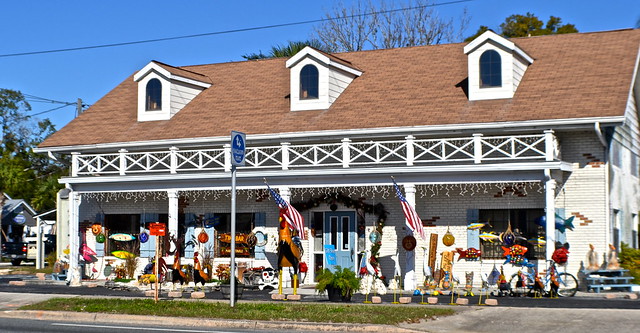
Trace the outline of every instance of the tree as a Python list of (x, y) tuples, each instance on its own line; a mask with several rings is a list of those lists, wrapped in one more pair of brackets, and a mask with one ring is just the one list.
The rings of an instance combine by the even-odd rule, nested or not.
[(25, 113), (32, 110), (21, 92), (7, 89), (0, 89), (0, 121), (2, 142), (0, 146), (0, 192), (5, 192), (12, 197), (23, 199), (30, 203), (37, 210), (54, 209), (56, 200), (56, 192), (62, 187), (57, 180), (67, 172), (68, 161), (53, 162), (46, 156), (34, 153), (33, 148), (51, 134), (55, 132), (55, 128), (49, 119), (39, 120), (33, 119)]
[[(507, 38), (559, 34), (574, 33), (578, 32), (574, 24), (566, 24), (562, 25), (562, 20), (558, 17), (550, 16), (550, 17), (546, 24), (533, 14), (528, 12), (524, 15), (513, 14), (505, 19), (505, 22), (500, 25), (500, 30), (499, 34)], [(471, 41), (489, 29), (487, 26), (481, 26), (473, 36), (468, 37), (465, 41)]]
[(461, 18), (459, 31), (455, 29), (453, 19), (441, 19), (433, 8), (433, 2), (429, 0), (409, 0), (396, 4), (394, 0), (389, 1), (381, 0), (379, 9), (370, 1), (359, 0), (350, 7), (341, 4), (332, 11), (326, 14), (327, 20), (313, 29), (317, 39), (331, 52), (345, 52), (358, 51), (366, 49), (381, 49), (422, 45), (429, 45), (460, 40), (468, 22), (468, 18), (465, 10)]
[(324, 50), (324, 46), (318, 40), (312, 39), (311, 40), (301, 41), (290, 41), (283, 45), (276, 45), (271, 47), (271, 49), (267, 55), (263, 54), (261, 50), (259, 53), (252, 53), (241, 56), (247, 60), (253, 60), (271, 58), (287, 57), (291, 57), (303, 49), (307, 46), (310, 46), (320, 50)]

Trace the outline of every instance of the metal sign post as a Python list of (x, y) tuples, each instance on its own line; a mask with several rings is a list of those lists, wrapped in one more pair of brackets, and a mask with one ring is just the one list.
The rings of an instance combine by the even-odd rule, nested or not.
[(234, 308), (236, 295), (235, 290), (236, 285), (235, 266), (235, 256), (236, 234), (236, 166), (245, 166), (245, 157), (246, 147), (245, 140), (246, 136), (243, 132), (231, 131), (231, 160), (232, 164), (231, 171), (232, 175), (231, 186), (231, 242), (230, 265), (230, 306)]

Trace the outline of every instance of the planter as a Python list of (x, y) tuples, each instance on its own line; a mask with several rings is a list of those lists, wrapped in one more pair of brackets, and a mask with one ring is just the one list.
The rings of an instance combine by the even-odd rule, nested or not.
[(329, 301), (334, 302), (350, 302), (351, 300), (351, 295), (349, 295), (343, 296), (340, 289), (334, 288), (330, 286), (327, 286), (327, 291), (326, 289), (329, 299)]
[[(220, 286), (220, 290), (224, 299), (230, 299), (230, 288), (231, 288), (230, 284), (221, 284)], [(234, 299), (240, 299), (242, 296), (244, 288), (244, 284), (236, 284), (235, 287), (235, 295)]]

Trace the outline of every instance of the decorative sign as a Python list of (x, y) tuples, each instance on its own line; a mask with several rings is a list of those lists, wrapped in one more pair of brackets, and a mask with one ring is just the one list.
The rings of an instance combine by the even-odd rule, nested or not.
[(429, 266), (433, 269), (435, 269), (435, 264), (437, 252), (437, 250), (438, 234), (434, 233), (430, 234), (430, 238), (429, 259)]
[(26, 219), (24, 215), (22, 214), (17, 214), (13, 219), (13, 220), (16, 224), (23, 225), (25, 223)]
[(155, 223), (150, 223), (149, 225), (150, 235), (155, 236), (165, 236), (166, 234), (166, 224), (157, 222)]
[(245, 137), (246, 137), (244, 133), (235, 131), (231, 131), (231, 159), (232, 165), (237, 166), (245, 166), (245, 154), (246, 150)]
[(149, 235), (145, 232), (143, 232), (139, 234), (139, 239), (141, 243), (146, 243), (149, 239)]
[(413, 251), (415, 248), (417, 243), (415, 237), (408, 235), (403, 238), (402, 243), (403, 248), (407, 251)]
[(326, 244), (324, 245), (325, 255), (325, 259), (328, 266), (333, 266), (337, 265), (337, 260), (335, 246), (330, 244)]

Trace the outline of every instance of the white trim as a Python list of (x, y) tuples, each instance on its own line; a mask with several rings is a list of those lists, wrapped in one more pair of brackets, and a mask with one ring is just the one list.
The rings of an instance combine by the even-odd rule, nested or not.
[(492, 40), (497, 43), (512, 51), (514, 51), (521, 56), (527, 61), (531, 64), (535, 60), (521, 49), (514, 43), (499, 35), (490, 30), (488, 30), (476, 38), (468, 44), (463, 48), (464, 54), (468, 54), (472, 52), (483, 44), (488, 40)]
[(176, 75), (171, 75), (170, 78), (172, 80), (178, 81), (205, 88), (205, 89), (211, 87), (212, 84), (199, 81), (180, 76)]
[[(401, 136), (421, 134), (438, 135), (442, 132), (453, 135), (452, 131), (513, 130), (566, 129), (592, 129), (595, 122), (602, 124), (619, 125), (624, 122), (626, 116), (616, 116), (612, 117), (601, 117), (579, 118), (551, 119), (515, 122), (501, 122), (441, 125), (389, 127), (363, 129), (333, 130), (321, 131), (260, 134), (251, 134), (246, 137), (251, 141), (271, 141), (333, 137), (390, 135)], [(41, 148), (34, 148), (34, 152), (38, 153), (59, 152), (70, 152), (88, 150), (109, 150), (125, 148), (145, 147), (147, 149), (153, 146), (161, 147), (178, 146), (188, 146), (209, 145), (217, 143), (223, 144), (228, 142), (228, 136), (221, 137), (205, 137), (181, 139), (171, 139), (147, 141), (136, 141), (83, 145), (61, 146)]]
[(170, 80), (174, 80), (183, 82), (204, 88), (209, 88), (212, 84), (205, 82), (196, 80), (173, 74), (153, 61), (149, 63), (139, 71), (134, 74), (134, 81), (138, 82), (151, 72), (155, 71), (159, 74)]
[[(261, 182), (266, 178), (317, 176), (319, 171), (325, 176), (368, 175), (381, 175), (392, 173), (397, 174), (436, 173), (469, 173), (513, 171), (558, 170), (569, 172), (573, 170), (571, 163), (559, 161), (549, 162), (507, 163), (479, 165), (447, 165), (429, 166), (362, 168), (310, 169), (256, 171), (250, 170), (243, 170), (236, 175), (240, 179), (256, 179)], [(68, 177), (59, 179), (59, 183), (69, 184), (129, 183), (142, 182), (175, 181), (215, 179), (229, 179), (229, 172), (219, 172), (215, 173), (179, 174), (145, 175), (88, 177)]]
[(286, 68), (290, 68), (294, 66), (308, 56), (312, 57), (316, 59), (320, 62), (326, 65), (334, 67), (342, 70), (352, 74), (356, 76), (361, 76), (363, 72), (356, 69), (334, 61), (329, 57), (309, 46), (306, 46), (305, 48), (292, 57), (286, 61)]

